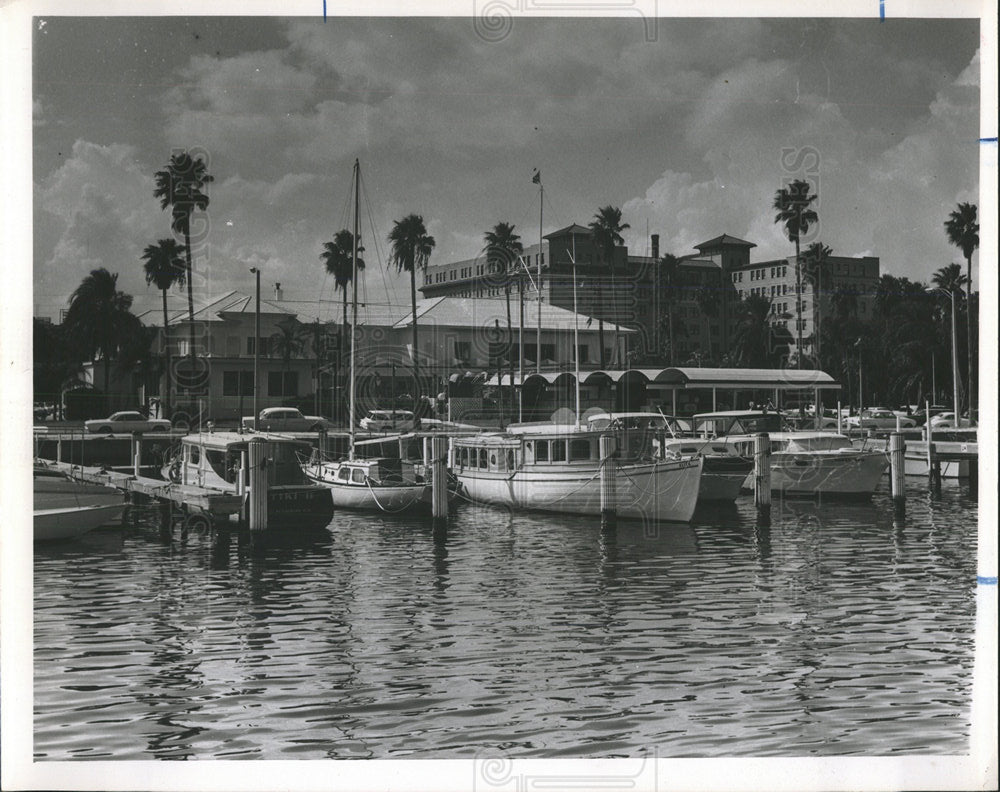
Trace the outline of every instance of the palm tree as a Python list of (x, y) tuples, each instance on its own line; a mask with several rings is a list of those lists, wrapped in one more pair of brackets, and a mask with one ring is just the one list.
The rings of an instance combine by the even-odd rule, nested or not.
[(818, 241), (809, 245), (802, 254), (802, 263), (806, 279), (810, 281), (812, 285), (814, 313), (814, 349), (817, 362), (816, 367), (821, 369), (822, 365), (820, 361), (821, 351), (821, 304), (823, 292), (822, 281), (827, 262), (832, 253), (832, 249)]
[(776, 191), (772, 207), (777, 211), (774, 223), (783, 223), (786, 235), (795, 245), (797, 338), (797, 367), (801, 369), (802, 347), (802, 299), (800, 253), (800, 240), (811, 225), (818, 222), (818, 215), (810, 208), (810, 204), (817, 199), (817, 194), (809, 195), (810, 184), (802, 180), (795, 180), (788, 187)]
[[(334, 237), (334, 242), (325, 242), (321, 258), (325, 263), (327, 272), (333, 275), (335, 280), (335, 289), (342, 290), (343, 318), (340, 349), (340, 356), (342, 361), (346, 356), (346, 351), (344, 347), (347, 335), (346, 331), (347, 323), (347, 300), (348, 286), (353, 282), (354, 272), (354, 238), (353, 233), (345, 229), (337, 232)], [(363, 259), (359, 256), (357, 262), (357, 270), (363, 270), (365, 266)], [(362, 250), (359, 246), (359, 255)]]
[(191, 228), (190, 221), (194, 210), (206, 211), (210, 198), (201, 190), (215, 179), (206, 172), (206, 166), (200, 157), (194, 158), (187, 152), (181, 151), (171, 155), (171, 159), (164, 170), (156, 172), (154, 196), (160, 199), (161, 209), (171, 208), (173, 232), (184, 236), (185, 245), (189, 319), (190, 358), (194, 359), (195, 338), (192, 279)]
[(142, 328), (140, 320), (131, 313), (132, 296), (117, 290), (117, 273), (113, 274), (103, 267), (90, 272), (71, 295), (68, 311), (63, 322), (67, 335), (81, 355), (93, 360), (102, 357), (104, 364), (104, 392), (107, 399), (109, 386), (110, 364)]
[[(302, 355), (305, 349), (308, 339), (304, 333), (304, 329), (294, 317), (287, 317), (277, 323), (278, 331), (271, 335), (271, 351), (283, 360), (283, 374), (287, 374), (289, 369), (291, 360)], [(284, 395), (285, 384), (283, 380), (282, 387), (282, 395)]]
[(396, 222), (388, 237), (391, 247), (388, 263), (396, 266), (398, 272), (407, 271), (410, 275), (412, 322), (412, 354), (415, 392), (414, 399), (418, 398), (417, 390), (418, 350), (418, 339), (415, 278), (417, 269), (425, 270), (436, 241), (428, 235), (421, 215), (411, 214)]
[(974, 352), (972, 300), (972, 257), (979, 244), (978, 205), (967, 203), (960, 203), (955, 211), (951, 212), (949, 218), (944, 224), (949, 241), (954, 245), (960, 248), (966, 260), (968, 292), (970, 296), (967, 315), (968, 396), (970, 419), (972, 414), (974, 390), (973, 386)]
[(747, 367), (767, 367), (773, 363), (777, 353), (773, 346), (773, 336), (770, 322), (771, 312), (771, 299), (760, 295), (750, 295), (735, 306), (736, 323), (733, 333), (733, 348), (740, 366)]
[[(520, 237), (515, 231), (515, 225), (504, 222), (500, 222), (484, 235), (485, 245), (483, 251), (486, 255), (489, 271), (495, 274), (500, 272), (504, 273), (504, 285), (506, 304), (507, 333), (505, 347), (511, 386), (511, 395), (514, 391), (513, 384), (512, 336), (510, 296), (511, 273), (515, 266), (514, 263), (523, 252), (523, 247)], [(500, 391), (502, 395), (502, 376)]]
[[(620, 322), (617, 309), (617, 289), (616, 285), (615, 248), (624, 242), (621, 232), (630, 228), (629, 224), (621, 222), (622, 216), (621, 209), (609, 205), (599, 209), (593, 220), (589, 225), (596, 245), (601, 252), (606, 263), (610, 266), (611, 274), (612, 308), (616, 328), (614, 354), (618, 353), (619, 341), (617, 328)], [(599, 335), (601, 350), (601, 366), (604, 367), (603, 320), (599, 320)]]
[[(955, 418), (958, 423), (961, 411), (959, 387), (960, 377), (958, 370), (957, 333), (957, 315), (961, 301), (964, 296), (963, 288), (967, 281), (961, 270), (961, 265), (953, 263), (938, 270), (932, 277), (933, 284), (950, 297), (952, 324), (952, 348), (954, 388), (953, 398)], [(971, 393), (966, 397), (970, 404), (970, 420), (971, 418)]]
[(155, 284), (162, 294), (163, 330), (163, 338), (167, 375), (164, 381), (165, 387), (161, 388), (161, 400), (165, 417), (169, 417), (170, 413), (169, 394), (170, 394), (169, 379), (171, 368), (171, 355), (169, 333), (167, 303), (167, 291), (175, 284), (184, 284), (185, 280), (184, 248), (173, 239), (161, 239), (155, 244), (148, 245), (142, 255), (146, 282)]

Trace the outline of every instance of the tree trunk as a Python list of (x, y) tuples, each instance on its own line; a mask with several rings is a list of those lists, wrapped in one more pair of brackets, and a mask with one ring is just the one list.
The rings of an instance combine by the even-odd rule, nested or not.
[(604, 328), (603, 319), (599, 318), (598, 322), (600, 363), (602, 369), (606, 367), (604, 339)]
[(796, 329), (797, 333), (796, 368), (801, 370), (802, 366), (802, 302), (799, 242), (798, 236), (795, 237), (795, 262), (796, 284), (796, 309), (797, 325)]
[[(347, 369), (343, 364), (346, 358), (347, 324), (347, 286), (345, 283), (343, 293), (343, 318), (342, 329), (340, 337), (337, 372), (334, 381), (336, 385), (341, 371), (346, 373)], [(338, 407), (337, 412), (338, 419), (341, 411), (339, 410), (340, 400), (337, 400)], [(342, 388), (341, 393), (346, 388)]]
[(168, 316), (167, 305), (167, 290), (162, 289), (163, 332), (166, 370), (163, 376), (163, 384), (160, 389), (162, 418), (170, 418), (170, 389), (172, 369), (171, 362), (171, 352), (169, 342)]
[(415, 279), (416, 265), (415, 264), (410, 269), (411, 302), (412, 318), (412, 353), (414, 388), (414, 397), (415, 413), (419, 395), (418, 351), (418, 337), (415, 289)]
[[(510, 280), (508, 276), (505, 288), (506, 307), (507, 333), (505, 343), (505, 350), (510, 378), (510, 393), (511, 417), (514, 413), (514, 397), (515, 389), (513, 385), (512, 335), (511, 307), (510, 306)], [(502, 374), (501, 376), (501, 393), (502, 391)]]
[[(974, 398), (973, 371), (975, 358), (973, 340), (974, 336), (973, 329), (972, 274), (971, 276), (972, 260), (971, 255), (967, 257), (967, 281), (968, 285), (967, 302), (967, 351), (968, 367), (967, 378), (968, 382), (967, 395), (967, 400), (969, 412), (970, 426), (972, 419), (972, 412), (974, 405)], [(959, 426), (958, 415), (956, 415), (956, 426)]]
[[(194, 370), (193, 362), (195, 355), (194, 351), (195, 347), (195, 333), (193, 315), (193, 290), (192, 281), (193, 269), (190, 245), (190, 236), (189, 229), (185, 229), (185, 249), (187, 261), (187, 285), (189, 316), (189, 356), (192, 362), (192, 375)], [(255, 339), (255, 345), (259, 343), (259, 339)]]

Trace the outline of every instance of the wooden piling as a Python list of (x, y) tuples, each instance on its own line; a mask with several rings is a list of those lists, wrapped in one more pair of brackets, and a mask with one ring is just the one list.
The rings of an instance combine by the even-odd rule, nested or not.
[(842, 434), (842, 422), (841, 403), (839, 400), (837, 403), (837, 434)]
[(615, 489), (616, 467), (614, 457), (615, 439), (613, 435), (605, 434), (599, 437), (600, 465), (600, 492), (602, 525), (609, 527), (616, 523), (616, 493)]
[(138, 477), (141, 475), (142, 437), (142, 433), (133, 433), (133, 471), (135, 476)]
[(765, 526), (770, 525), (771, 495), (770, 446), (769, 433), (761, 433), (754, 437), (754, 498), (758, 519), (758, 523)]
[(249, 492), (249, 527), (252, 532), (266, 530), (268, 522), (267, 493), (268, 489), (266, 458), (267, 443), (263, 439), (255, 438), (248, 443), (249, 452), (248, 456), (250, 477)]
[(448, 512), (447, 468), (446, 464), (447, 450), (447, 437), (434, 437), (431, 439), (432, 453), (431, 480), (432, 510), (432, 516), (435, 522), (443, 522), (447, 520)]
[(889, 447), (892, 497), (895, 511), (899, 517), (905, 514), (905, 441), (903, 435), (898, 432), (893, 432), (889, 439)]

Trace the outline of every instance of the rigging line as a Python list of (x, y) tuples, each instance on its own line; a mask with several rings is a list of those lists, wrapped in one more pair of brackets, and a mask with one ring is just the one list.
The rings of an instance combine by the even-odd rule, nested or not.
[(361, 185), (362, 193), (371, 231), (371, 237), (375, 250), (376, 260), (387, 302), (391, 300), (392, 295), (387, 281), (380, 244), (379, 237), (376, 230), (371, 205), (371, 201), (366, 188), (366, 182), (362, 178)]

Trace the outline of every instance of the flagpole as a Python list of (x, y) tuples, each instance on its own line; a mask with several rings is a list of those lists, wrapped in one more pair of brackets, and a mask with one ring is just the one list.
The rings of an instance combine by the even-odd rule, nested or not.
[(542, 314), (542, 271), (543, 219), (543, 202), (544, 188), (541, 182), (539, 173), (540, 198), (539, 217), (540, 215), (539, 228), (539, 252), (536, 260), (537, 266), (537, 282), (536, 286), (537, 294), (537, 320), (536, 343), (536, 371), (540, 373), (541, 367), (541, 328), (542, 322), (541, 318)]

